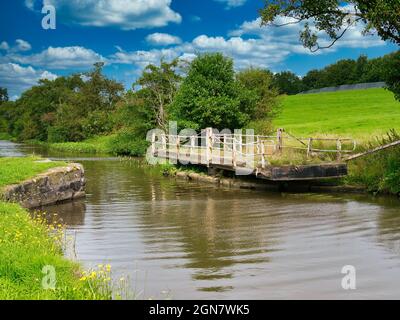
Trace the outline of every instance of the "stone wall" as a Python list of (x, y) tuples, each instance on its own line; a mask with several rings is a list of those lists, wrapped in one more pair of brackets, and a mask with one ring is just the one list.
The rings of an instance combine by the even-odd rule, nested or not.
[(2, 198), (7, 201), (17, 202), (26, 208), (34, 208), (46, 205), (58, 203), (58, 202), (80, 198), (85, 196), (85, 179), (83, 165), (74, 163), (67, 165), (69, 166), (53, 168), (44, 173), (39, 175), (32, 179), (27, 180), (19, 184), (7, 186), (3, 189)]

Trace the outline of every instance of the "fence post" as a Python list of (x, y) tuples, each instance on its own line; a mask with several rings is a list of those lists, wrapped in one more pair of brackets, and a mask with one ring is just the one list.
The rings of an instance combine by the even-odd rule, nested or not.
[(235, 135), (231, 136), (233, 137), (232, 144), (232, 162), (233, 168), (236, 168), (237, 164), (237, 147)]
[(265, 155), (265, 147), (264, 142), (261, 142), (261, 165), (264, 170), (266, 162)]
[(206, 128), (206, 151), (205, 149), (206, 155), (206, 163), (208, 167), (212, 161), (212, 151), (213, 137), (213, 132), (212, 128)]
[(308, 140), (307, 154), (307, 158), (309, 158), (311, 156), (312, 150), (313, 149), (312, 146), (313, 140), (314, 139), (310, 138)]
[(156, 136), (155, 132), (152, 132), (151, 141), (151, 152), (153, 157), (155, 156), (156, 150)]
[(283, 134), (284, 130), (283, 128), (279, 128), (277, 131), (277, 145), (278, 153), (280, 154), (282, 153), (283, 145)]
[(167, 139), (165, 133), (162, 133), (161, 138), (161, 155), (165, 158), (169, 157), (169, 156), (167, 152)]
[(337, 142), (337, 151), (338, 149), (337, 157), (337, 161), (341, 161), (342, 159), (342, 144), (340, 139), (338, 139)]
[(223, 163), (221, 164), (227, 164), (227, 160), (226, 159), (228, 152), (229, 145), (227, 143), (228, 138), (227, 140), (227, 135), (228, 134), (224, 133), (223, 138)]
[(189, 150), (190, 156), (190, 162), (193, 164), (197, 164), (197, 156), (195, 152), (196, 152), (195, 147), (196, 143), (195, 142), (196, 136), (190, 136), (190, 152)]

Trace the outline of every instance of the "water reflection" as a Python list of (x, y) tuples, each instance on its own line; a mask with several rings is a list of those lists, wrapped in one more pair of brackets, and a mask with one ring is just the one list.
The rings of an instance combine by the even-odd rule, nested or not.
[[(264, 191), (226, 189), (213, 186), (168, 179), (141, 167), (134, 161), (82, 161), (87, 172), (87, 199), (46, 208), (48, 212), (58, 214), (68, 225), (69, 232), (76, 235), (76, 252), (78, 259), (90, 267), (100, 263), (110, 263), (113, 267), (114, 276), (129, 275), (132, 280), (132, 288), (145, 289), (144, 297), (161, 297), (161, 290), (170, 291), (172, 298), (214, 299), (317, 298), (335, 299), (398, 298), (400, 293), (400, 204), (397, 198), (372, 198), (364, 196), (268, 193)], [(357, 271), (357, 291), (346, 291), (341, 288), (342, 267), (349, 264), (355, 266)]]

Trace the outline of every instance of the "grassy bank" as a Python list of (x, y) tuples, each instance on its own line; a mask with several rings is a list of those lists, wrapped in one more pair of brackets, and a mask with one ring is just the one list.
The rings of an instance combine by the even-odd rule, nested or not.
[(111, 145), (112, 147), (112, 142), (115, 136), (111, 135), (109, 136), (104, 136), (96, 137), (79, 142), (50, 143), (45, 143), (35, 142), (36, 144), (40, 144), (50, 148), (51, 150), (65, 152), (76, 153), (99, 154), (111, 154), (112, 152)]
[(143, 156), (147, 150), (148, 144), (147, 142), (137, 138), (136, 136), (131, 134), (120, 133), (106, 136), (98, 136), (79, 142), (48, 143), (33, 141), (33, 143), (45, 146), (54, 151), (72, 153), (95, 154), (105, 154), (117, 156)]
[[(111, 299), (111, 291), (108, 284), (108, 276), (104, 270), (104, 276), (100, 276), (98, 271), (85, 276), (78, 264), (64, 258), (61, 247), (63, 237), (61, 231), (56, 226), (45, 223), (43, 216), (39, 216), (34, 219), (30, 217), (29, 213), (16, 204), (0, 202), (0, 300), (33, 299), (79, 300), (84, 299)], [(55, 274), (55, 283), (45, 278), (47, 271), (54, 268)]]
[[(0, 201), (0, 300), (9, 299), (111, 299), (111, 289), (108, 270), (91, 271), (85, 275), (81, 270), (80, 265), (68, 260), (63, 257), (62, 246), (65, 240), (61, 226), (56, 222), (49, 224), (43, 214), (36, 214), (34, 218), (24, 209), (17, 204)], [(65, 162), (40, 162), (40, 158), (33, 157), (25, 158), (0, 158), (0, 190), (7, 185), (14, 184), (30, 178), (51, 168), (65, 165)], [(54, 268), (55, 274), (55, 285), (44, 287), (42, 283), (52, 284), (45, 279), (46, 265), (49, 270)]]
[(12, 138), (8, 133), (0, 132), (0, 140), (10, 140)]
[(0, 189), (4, 186), (13, 184), (18, 183), (27, 179), (32, 178), (36, 175), (45, 171), (51, 168), (62, 166), (66, 164), (65, 162), (41, 162), (41, 159), (37, 157), (27, 157), (25, 158), (0, 158)]
[(283, 111), (274, 122), (275, 127), (283, 127), (288, 131), (296, 135), (315, 136), (345, 136), (366, 142), (371, 140), (376, 136), (381, 136), (391, 129), (395, 129), (400, 131), (400, 103), (394, 99), (393, 93), (383, 89), (369, 89), (365, 90), (359, 90), (343, 91), (331, 93), (323, 93), (288, 96), (283, 99)]

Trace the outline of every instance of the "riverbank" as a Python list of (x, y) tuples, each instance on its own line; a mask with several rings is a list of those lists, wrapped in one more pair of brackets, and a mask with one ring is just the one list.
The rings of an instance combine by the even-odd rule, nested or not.
[(12, 202), (17, 202), (25, 208), (34, 208), (46, 205), (55, 204), (62, 201), (77, 199), (85, 196), (85, 183), (84, 170), (82, 165), (74, 163), (57, 162), (33, 157), (25, 158), (4, 158), (0, 159), (0, 199)]
[(143, 140), (137, 139), (133, 136), (122, 133), (103, 136), (97, 136), (78, 142), (67, 142), (57, 143), (45, 142), (34, 140), (25, 142), (35, 145), (43, 146), (52, 151), (70, 153), (94, 154), (99, 155), (126, 156), (143, 156), (147, 150), (148, 142)]
[[(32, 215), (18, 204), (0, 200), (0, 300), (33, 299), (55, 299), (60, 300), (69, 299), (87, 300), (110, 299), (112, 292), (109, 282), (109, 274), (102, 269), (100, 273), (92, 270), (89, 275), (86, 275), (79, 264), (68, 260), (64, 258), (62, 247), (66, 244), (62, 225), (56, 220), (50, 223), (45, 218), (45, 213), (36, 213)], [(68, 164), (64, 162), (44, 161), (37, 157), (28, 157), (26, 158), (0, 158), (0, 193), (8, 189), (10, 185), (17, 185), (41, 175), (49, 170), (55, 170)], [(54, 276), (46, 273), (54, 271)]]
[[(86, 277), (79, 264), (68, 260), (63, 256), (62, 247), (64, 239), (63, 231), (58, 223), (47, 225), (43, 215), (38, 215), (32, 219), (29, 213), (17, 204), (0, 202), (0, 300), (37, 300), (52, 299), (61, 300), (94, 300), (111, 299), (111, 290), (108, 282), (103, 281), (109, 277), (92, 272), (90, 278)], [(54, 269), (54, 277), (51, 273)]]

